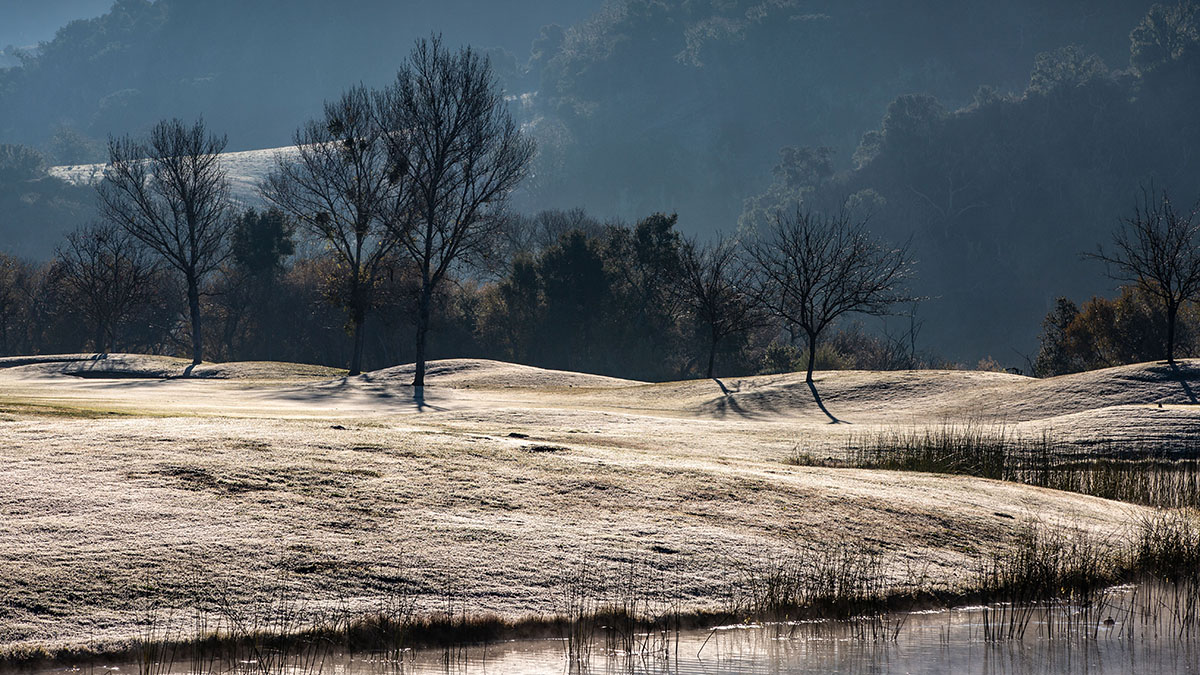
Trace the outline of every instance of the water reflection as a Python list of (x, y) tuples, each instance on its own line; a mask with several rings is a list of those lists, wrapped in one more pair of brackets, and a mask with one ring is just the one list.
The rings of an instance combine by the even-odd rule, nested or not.
[(1179, 672), (1200, 672), (1200, 610), (1197, 589), (1191, 584), (1154, 584), (1111, 588), (1088, 606), (1050, 603), (1031, 607), (994, 605), (846, 620), (727, 626), (711, 630), (639, 634), (633, 641), (599, 634), (585, 645), (565, 639), (529, 640), (435, 650), (404, 651), (386, 658), (364, 654), (346, 655), (330, 650), (265, 661), (252, 659), (198, 664), (131, 664), (118, 670), (146, 675), (370, 675), (598, 673), (665, 675), (756, 673), (779, 674), (840, 673), (858, 675), (881, 673), (964, 673), (1031, 675), (1064, 673), (1154, 675)]

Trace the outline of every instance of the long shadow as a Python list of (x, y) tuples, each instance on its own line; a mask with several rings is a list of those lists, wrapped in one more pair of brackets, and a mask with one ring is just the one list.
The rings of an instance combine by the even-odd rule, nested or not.
[(820, 396), (815, 386), (815, 382), (808, 380), (807, 383), (814, 399), (820, 409), (829, 419), (831, 424), (848, 424), (848, 423), (837, 418), (827, 409)]
[(732, 393), (721, 380), (715, 377), (711, 378), (717, 383), (723, 395), (727, 397), (731, 396)]
[(426, 404), (424, 392), (424, 386), (413, 386), (413, 403), (416, 405), (418, 412), (424, 412), (427, 407), (437, 410), (437, 408)]
[(732, 413), (740, 417), (753, 419), (758, 416), (742, 407), (733, 394), (739, 392), (741, 388), (735, 390), (729, 389), (722, 381), (713, 376), (714, 383), (715, 381), (723, 394), (707, 403), (713, 407), (713, 413), (723, 417), (728, 414)]
[(1181, 370), (1175, 361), (1170, 361), (1169, 365), (1172, 371), (1182, 386), (1188, 398), (1190, 403), (1195, 404), (1200, 403), (1195, 394), (1188, 383), (1186, 376)]
[(411, 400), (419, 412), (431, 411), (438, 412), (447, 410), (447, 408), (429, 403), (422, 388), (405, 385), (378, 382), (367, 373), (353, 377), (345, 376), (332, 380), (315, 384), (303, 385), (272, 391), (264, 395), (300, 402), (315, 403), (325, 402), (342, 395), (354, 394), (385, 401), (395, 399), (402, 403), (407, 397), (402, 395), (405, 388), (413, 389)]

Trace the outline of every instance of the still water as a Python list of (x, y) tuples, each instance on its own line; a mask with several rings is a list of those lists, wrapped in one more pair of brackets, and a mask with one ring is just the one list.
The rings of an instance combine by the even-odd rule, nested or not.
[(368, 675), (600, 673), (689, 674), (930, 673), (965, 673), (1030, 675), (1058, 673), (1152, 675), (1200, 672), (1200, 607), (1196, 587), (1142, 585), (1112, 588), (1086, 607), (1062, 603), (1032, 606), (995, 605), (899, 614), (846, 621), (790, 622), (729, 626), (699, 631), (640, 633), (620, 636), (599, 627), (587, 641), (559, 639), (527, 640), (439, 650), (407, 651), (388, 657), (334, 653), (288, 657), (268, 666), (248, 659), (228, 664), (137, 664), (81, 669), (83, 673), (174, 675), (221, 672), (239, 675)]

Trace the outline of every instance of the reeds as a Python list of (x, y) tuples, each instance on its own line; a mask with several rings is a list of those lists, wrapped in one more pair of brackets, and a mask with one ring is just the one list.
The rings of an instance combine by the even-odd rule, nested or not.
[(1036, 437), (1019, 436), (1006, 427), (968, 423), (927, 428), (882, 431), (849, 437), (840, 457), (819, 457), (797, 445), (784, 461), (791, 464), (967, 475), (1055, 489), (1161, 508), (1200, 508), (1200, 446), (1197, 441), (1107, 443), (1086, 447), (1056, 441), (1048, 431)]
[(573, 670), (583, 671), (599, 657), (623, 670), (649, 671), (678, 659), (679, 632), (685, 627), (677, 584), (671, 575), (634, 556), (615, 563), (606, 563), (585, 557), (565, 574), (561, 584), (563, 608), (560, 631), (566, 646), (568, 662)]
[[(1073, 528), (1052, 528), (1040, 523), (1022, 523), (1017, 529), (1011, 543), (986, 559), (977, 571), (973, 584), (977, 593), (989, 603), (983, 610), (983, 632), (986, 640), (1022, 639), (1034, 616), (1042, 614), (1048, 630), (1054, 630), (1054, 619), (1064, 620), (1068, 632), (1076, 619), (1085, 621), (1105, 589), (1124, 579), (1131, 571), (1124, 552), (1112, 542), (1097, 539), (1085, 531)], [(1084, 611), (1082, 616), (1075, 611), (1055, 612), (1060, 606)]]

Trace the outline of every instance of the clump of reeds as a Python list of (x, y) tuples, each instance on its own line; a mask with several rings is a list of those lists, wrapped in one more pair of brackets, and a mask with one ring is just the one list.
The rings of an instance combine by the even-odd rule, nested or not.
[(1132, 538), (1129, 548), (1129, 566), (1163, 580), (1200, 579), (1200, 519), (1194, 511), (1182, 510), (1156, 512), (1140, 521), (1136, 537)]
[(815, 454), (798, 445), (783, 460), (792, 465), (840, 467), (966, 475), (1032, 485), (1162, 508), (1200, 508), (1200, 447), (1193, 441), (1117, 443), (1105, 443), (1084, 449), (1077, 445), (1056, 441), (1048, 431), (1035, 437), (1018, 436), (1006, 427), (970, 423), (918, 429), (892, 430), (849, 436), (840, 458)]
[(670, 582), (667, 574), (640, 558), (633, 557), (611, 565), (585, 557), (576, 566), (568, 568), (560, 586), (563, 610), (560, 618), (562, 635), (567, 648), (567, 658), (572, 667), (586, 667), (599, 655), (608, 660), (617, 659), (627, 667), (637, 661), (664, 664), (676, 655), (680, 632), (683, 628), (677, 585)]
[(785, 553), (764, 555), (762, 559), (744, 566), (733, 576), (728, 595), (728, 613), (740, 622), (768, 622), (780, 629), (786, 624), (790, 632), (800, 624), (788, 623), (806, 619), (831, 619), (841, 622), (852, 621), (853, 636), (872, 640), (894, 639), (904, 622), (904, 615), (888, 611), (902, 599), (910, 599), (923, 589), (923, 577), (900, 580), (889, 578), (887, 558), (879, 552), (843, 543), (831, 543), (796, 549)]
[(1003, 427), (991, 428), (973, 424), (961, 426), (948, 425), (932, 428), (882, 431), (863, 437), (852, 437), (847, 441), (846, 458), (849, 465), (865, 468), (971, 475), (987, 478), (1002, 479), (1014, 456), (1019, 453), (1024, 454), (1031, 449), (1024, 440), (1015, 438)]
[[(1045, 610), (1064, 605), (1085, 610), (1094, 607), (1104, 590), (1122, 579), (1128, 570), (1122, 552), (1110, 542), (1098, 539), (1083, 530), (1067, 528), (1053, 528), (1037, 522), (1019, 525), (1010, 544), (985, 560), (977, 572), (974, 587), (981, 598), (990, 603), (984, 610), (984, 635), (987, 640), (1021, 639), (1034, 616), (1041, 613), (1048, 621), (1059, 615)], [(1077, 613), (1065, 612), (1066, 621), (1078, 618)]]

